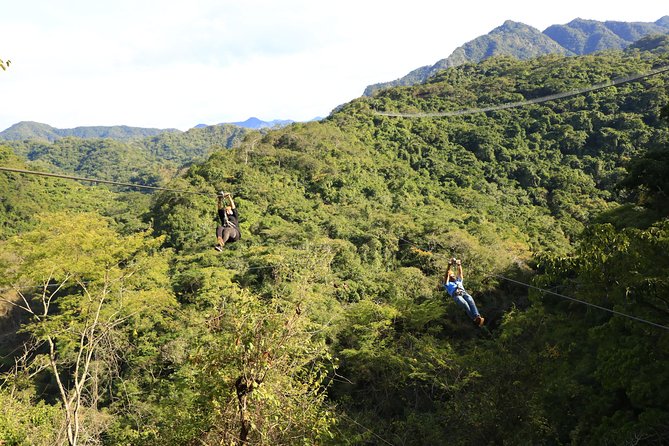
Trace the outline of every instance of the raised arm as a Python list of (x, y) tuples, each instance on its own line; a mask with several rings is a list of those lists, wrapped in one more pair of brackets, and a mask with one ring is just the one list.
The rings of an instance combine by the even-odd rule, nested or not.
[(448, 281), (451, 271), (451, 261), (449, 260), (448, 266), (443, 279), (443, 283), (448, 283)]
[(229, 199), (230, 203), (232, 209), (236, 209), (236, 207), (231, 194), (229, 193), (227, 193), (226, 196)]
[(443, 279), (444, 283), (448, 283), (450, 275), (451, 275), (451, 268), (456, 264), (456, 260), (455, 258), (451, 258), (448, 262), (448, 266)]
[(457, 271), (457, 277), (461, 280), (463, 280), (464, 279), (462, 267), (461, 262), (462, 261), (458, 259), (457, 261), (456, 259)]

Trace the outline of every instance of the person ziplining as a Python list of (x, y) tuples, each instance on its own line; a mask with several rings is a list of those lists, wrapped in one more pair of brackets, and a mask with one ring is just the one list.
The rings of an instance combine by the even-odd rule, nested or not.
[[(217, 227), (216, 236), (217, 234), (217, 245), (215, 245), (215, 249), (222, 252), (225, 244), (235, 242), (241, 239), (241, 234), (239, 230), (238, 215), (238, 211), (231, 194), (223, 192), (219, 192), (217, 195), (217, 209), (220, 223)], [(226, 197), (229, 201), (229, 205), (226, 204)]]
[[(448, 267), (441, 285), (448, 294), (452, 296), (456, 303), (465, 310), (467, 314), (474, 324), (479, 327), (484, 326), (485, 318), (481, 316), (471, 295), (465, 289), (463, 285), (463, 274), (461, 260), (453, 258), (448, 261)], [(456, 274), (450, 271), (453, 266), (457, 266)]]

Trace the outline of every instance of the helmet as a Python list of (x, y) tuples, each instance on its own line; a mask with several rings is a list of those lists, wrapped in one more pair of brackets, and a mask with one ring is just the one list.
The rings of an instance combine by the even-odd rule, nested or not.
[(223, 191), (218, 191), (217, 193), (217, 197), (223, 197), (227, 194)]

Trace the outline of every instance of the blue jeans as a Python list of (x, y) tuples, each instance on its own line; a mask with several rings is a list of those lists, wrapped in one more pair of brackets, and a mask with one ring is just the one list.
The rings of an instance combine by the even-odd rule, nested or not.
[(472, 296), (465, 292), (459, 296), (454, 294), (453, 298), (458, 305), (464, 309), (471, 320), (474, 320), (479, 314), (478, 310)]

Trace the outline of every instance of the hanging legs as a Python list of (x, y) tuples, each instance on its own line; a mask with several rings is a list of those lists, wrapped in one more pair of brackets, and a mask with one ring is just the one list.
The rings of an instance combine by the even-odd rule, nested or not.
[(472, 296), (465, 292), (461, 295), (454, 295), (453, 297), (456, 303), (465, 310), (470, 319), (478, 326), (482, 326), (485, 320), (483, 317), (481, 317)]
[(238, 240), (239, 233), (237, 229), (233, 227), (224, 227), (220, 225), (217, 228), (217, 243), (218, 243), (215, 247), (218, 251), (222, 251), (224, 246), (228, 242), (234, 242)]

